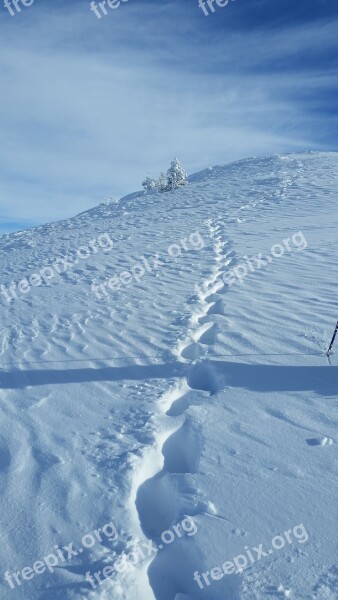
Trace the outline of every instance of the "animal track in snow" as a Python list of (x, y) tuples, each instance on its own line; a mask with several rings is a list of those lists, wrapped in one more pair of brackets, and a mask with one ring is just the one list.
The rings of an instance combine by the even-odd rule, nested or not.
[[(213, 364), (203, 358), (209, 347), (216, 342), (219, 325), (216, 321), (225, 316), (225, 303), (217, 292), (219, 288), (224, 288), (218, 278), (222, 271), (228, 264), (233, 253), (228, 251), (229, 241), (222, 241), (222, 227), (208, 224), (214, 240), (216, 266), (207, 280), (207, 293), (199, 293), (188, 300), (190, 304), (197, 303), (198, 310), (193, 312), (190, 318), (191, 329), (188, 334), (185, 342), (178, 342), (175, 353), (179, 362), (188, 361), (186, 379), (178, 381), (173, 389), (163, 395), (160, 403), (163, 413), (158, 416), (157, 442), (142, 459), (137, 474), (135, 472), (132, 498), (143, 533), (156, 544), (160, 543), (160, 535), (185, 515), (205, 514), (212, 503), (208, 500), (196, 500), (198, 492), (190, 487), (183, 494), (185, 475), (198, 473), (203, 444), (201, 435), (186, 412), (189, 408), (192, 402), (196, 402), (197, 391), (214, 395), (223, 385), (223, 378)], [(204, 566), (199, 556), (194, 557), (194, 548), (190, 539), (189, 549), (185, 540), (176, 540), (174, 545), (163, 548), (150, 564), (148, 570), (148, 578), (156, 600), (196, 600), (200, 595), (191, 578), (187, 566), (190, 562), (192, 571)]]

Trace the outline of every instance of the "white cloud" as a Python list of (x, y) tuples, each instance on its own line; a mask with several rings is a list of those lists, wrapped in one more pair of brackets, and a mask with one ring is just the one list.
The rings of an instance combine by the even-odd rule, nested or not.
[(293, 55), (332, 45), (336, 23), (323, 23), (322, 28), (302, 28), (269, 34), (262, 40), (262, 32), (253, 32), (245, 37), (229, 33), (226, 40), (216, 37), (207, 47), (197, 33), (194, 44), (184, 42), (184, 34), (191, 35), (192, 24), (175, 12), (178, 24), (172, 40), (161, 28), (161, 20), (169, 6), (153, 9), (131, 3), (120, 8), (115, 14), (99, 21), (81, 8), (68, 7), (60, 11), (41, 9), (29, 22), (30, 27), (21, 38), (8, 27), (0, 40), (0, 59), (2, 74), (2, 112), (0, 119), (2, 146), (0, 192), (3, 218), (34, 219), (38, 222), (69, 216), (99, 202), (104, 194), (121, 195), (139, 188), (141, 179), (149, 169), (155, 173), (166, 168), (171, 157), (178, 155), (190, 172), (212, 163), (221, 163), (247, 156), (319, 147), (314, 133), (323, 118), (312, 115), (311, 122), (294, 97), (301, 92), (315, 92), (334, 83), (335, 74), (307, 70), (300, 79), (296, 68), (288, 72), (254, 71), (257, 64), (271, 64), (281, 57), (292, 60)]

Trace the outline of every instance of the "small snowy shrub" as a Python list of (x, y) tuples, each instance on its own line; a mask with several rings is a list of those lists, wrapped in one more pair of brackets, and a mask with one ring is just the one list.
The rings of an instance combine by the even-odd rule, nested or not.
[(119, 202), (119, 199), (111, 196), (108, 196), (103, 199), (100, 204), (102, 205), (106, 205), (115, 204)]
[(157, 182), (157, 187), (158, 191), (163, 192), (168, 191), (168, 181), (166, 175), (162, 172), (160, 175), (159, 179)]
[(145, 192), (150, 191), (151, 191), (157, 188), (157, 183), (152, 177), (151, 179), (149, 172), (147, 176), (145, 179), (142, 183), (143, 189), (144, 187)]
[(185, 185), (188, 183), (188, 177), (186, 171), (185, 171), (177, 158), (172, 161), (171, 166), (167, 172), (167, 190), (176, 189)]
[(157, 181), (151, 178), (149, 174), (142, 183), (145, 192), (156, 190), (161, 192), (165, 192), (173, 190), (183, 186), (188, 183), (188, 177), (186, 171), (185, 171), (177, 158), (172, 161), (171, 166), (168, 170), (166, 175), (162, 172), (158, 180)]

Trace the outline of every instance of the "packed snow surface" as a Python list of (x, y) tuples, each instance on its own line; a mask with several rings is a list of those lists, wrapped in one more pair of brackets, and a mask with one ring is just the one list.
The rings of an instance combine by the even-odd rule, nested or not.
[(101, 206), (68, 220), (0, 237), (1, 311), (0, 372), (1, 600), (256, 600), (291, 598), (298, 600), (335, 600), (338, 596), (337, 519), (337, 440), (338, 345), (329, 359), (324, 356), (338, 317), (337, 284), (338, 246), (338, 155), (334, 153), (305, 153), (253, 159), (211, 168), (192, 176), (186, 188), (166, 193), (135, 194)]

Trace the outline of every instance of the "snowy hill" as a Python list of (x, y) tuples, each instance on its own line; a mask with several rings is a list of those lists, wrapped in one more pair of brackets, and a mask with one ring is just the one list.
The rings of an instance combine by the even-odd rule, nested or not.
[(307, 153), (246, 160), (208, 169), (191, 177), (187, 187), (170, 193), (133, 194), (119, 201), (101, 205), (75, 218), (0, 237), (1, 300), (0, 391), (1, 578), (0, 599), (27, 600), (203, 600), (261, 600), (268, 598), (331, 600), (338, 598), (337, 527), (337, 399), (338, 387), (337, 348), (329, 362), (324, 354), (338, 317), (337, 298), (338, 231), (338, 153)]

